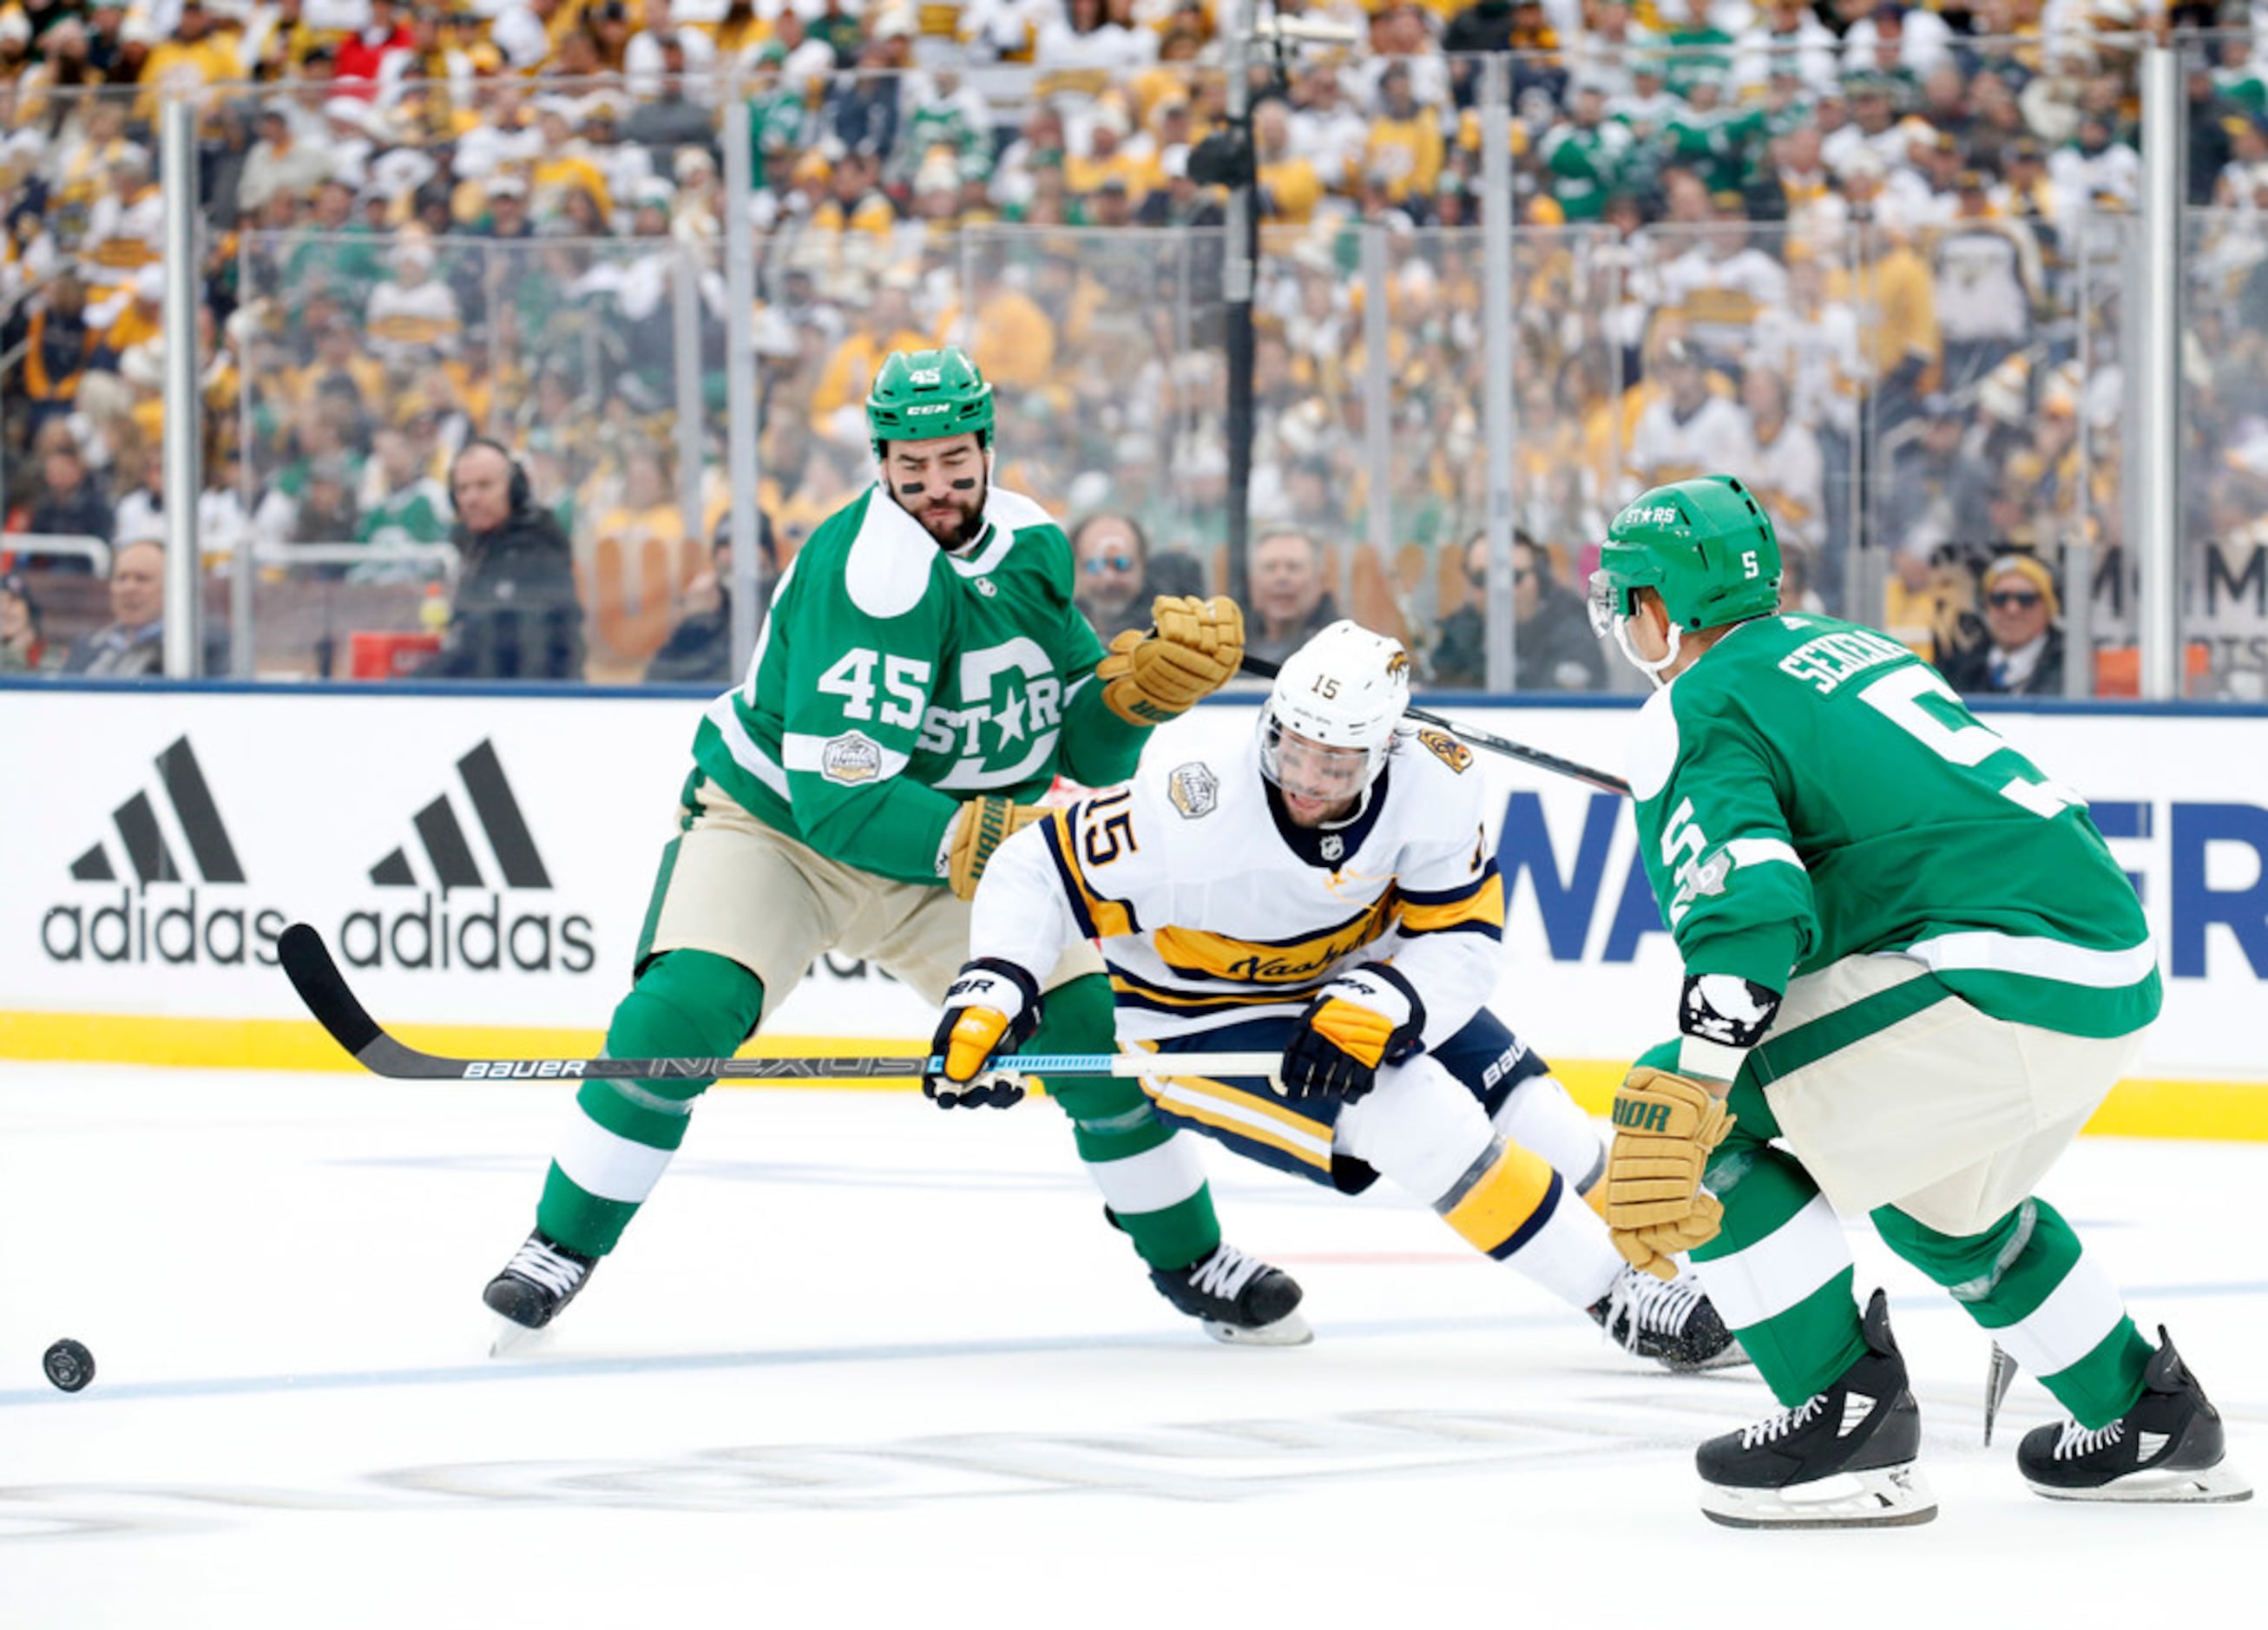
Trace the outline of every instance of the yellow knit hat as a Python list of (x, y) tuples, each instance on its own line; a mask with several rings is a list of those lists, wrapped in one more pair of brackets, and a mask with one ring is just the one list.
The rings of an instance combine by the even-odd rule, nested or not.
[(2025, 578), (2041, 594), (2051, 621), (2060, 618), (2059, 600), (2051, 573), (2047, 566), (2035, 557), (2012, 554), (1997, 557), (1984, 572), (1983, 581), (1988, 594), (1997, 579), (2014, 573)]

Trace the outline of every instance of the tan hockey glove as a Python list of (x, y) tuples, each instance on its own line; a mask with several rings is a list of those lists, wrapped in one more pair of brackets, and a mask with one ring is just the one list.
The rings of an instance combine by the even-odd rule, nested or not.
[(964, 801), (948, 832), (946, 850), (948, 882), (954, 895), (964, 900), (972, 899), (983, 870), (1000, 844), (1023, 827), (1047, 818), (1052, 811), (1038, 806), (1020, 805), (1004, 796), (982, 795)]
[(1710, 1155), (1731, 1129), (1735, 1117), (1700, 1083), (1668, 1072), (1643, 1066), (1631, 1070), (1613, 1102), (1614, 1136), (1608, 1163), (1604, 1213), (1617, 1250), (1628, 1262), (1665, 1280), (1676, 1277), (1671, 1255), (1704, 1243), (1717, 1233), (1722, 1216), (1721, 1204), (1699, 1186)]
[(1222, 595), (1211, 598), (1159, 596), (1152, 601), (1153, 630), (1148, 633), (1130, 630), (1118, 635), (1095, 669), (1106, 705), (1131, 725), (1153, 726), (1176, 717), (1237, 675), (1244, 652), (1243, 619), (1236, 602)]

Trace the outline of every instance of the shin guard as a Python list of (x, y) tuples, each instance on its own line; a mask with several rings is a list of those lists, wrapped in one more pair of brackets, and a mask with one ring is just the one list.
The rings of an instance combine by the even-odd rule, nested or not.
[[(554, 1154), (538, 1209), (537, 1226), (552, 1241), (593, 1258), (610, 1252), (682, 1141), (694, 1101), (711, 1082), (703, 1081), (585, 1081), (577, 1095), (575, 1113)], [(653, 959), (616, 1009), (606, 1041), (612, 1057), (729, 1057), (752, 1033), (762, 1012), (763, 989), (754, 975), (730, 960), (701, 951), (679, 949)]]
[[(1046, 1083), (1049, 1095), (1071, 1118), (1077, 1151), (1115, 1219), (1148, 1267), (1167, 1271), (1187, 1268), (1208, 1257), (1220, 1243), (1221, 1232), (1193, 1137), (1175, 1132), (1158, 1117), (1138, 1081), (1096, 1077)], [(1112, 1052), (1117, 1050), (1108, 978), (1096, 974), (1079, 977), (1044, 993), (1042, 1022), (1025, 1047), (1030, 1052)]]

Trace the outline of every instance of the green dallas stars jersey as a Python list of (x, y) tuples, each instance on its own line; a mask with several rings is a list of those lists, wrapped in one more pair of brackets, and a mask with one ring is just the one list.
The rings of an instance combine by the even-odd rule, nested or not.
[(356, 530), (356, 542), (389, 545), (404, 542), (433, 542), (447, 541), (451, 532), (452, 501), (446, 489), (434, 477), (422, 476), (387, 494), (361, 517)]
[(1111, 785), (1131, 775), (1148, 731), (1123, 721), (1104, 705), (1092, 673), (1104, 648), (1073, 602), (1073, 560), (1066, 536), (1035, 501), (994, 486), (986, 503), (986, 532), (958, 555), (948, 554), (879, 487), (871, 487), (813, 532), (781, 579), (747, 680), (711, 704), (695, 738), (697, 766), (755, 817), (838, 862), (901, 881), (940, 882), (939, 848), (960, 801), (981, 793), (1036, 800), (1059, 771), (1086, 785)]
[(1898, 950), (1923, 961), (1946, 987), (1986, 1014), (2075, 1036), (2115, 1036), (2139, 1029), (2157, 1014), (2162, 992), (2146, 924), (2136, 895), (2080, 802), (1970, 713), (1934, 670), (1887, 635), (1825, 616), (1776, 616), (1741, 624), (1644, 707), (1630, 760), (1642, 857), (1689, 975), (1734, 974), (1773, 990), (1852, 955)]

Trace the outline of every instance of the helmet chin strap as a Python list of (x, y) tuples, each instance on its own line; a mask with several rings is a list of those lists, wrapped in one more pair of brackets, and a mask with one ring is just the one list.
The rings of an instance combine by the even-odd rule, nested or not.
[(1667, 623), (1667, 649), (1665, 656), (1658, 661), (1648, 661), (1637, 652), (1629, 634), (1630, 616), (1616, 619), (1614, 628), (1616, 640), (1626, 660), (1647, 676), (1653, 686), (1658, 690), (1670, 682), (1664, 676), (1665, 670), (1675, 665), (1680, 654), (1682, 630), (1674, 620)]

